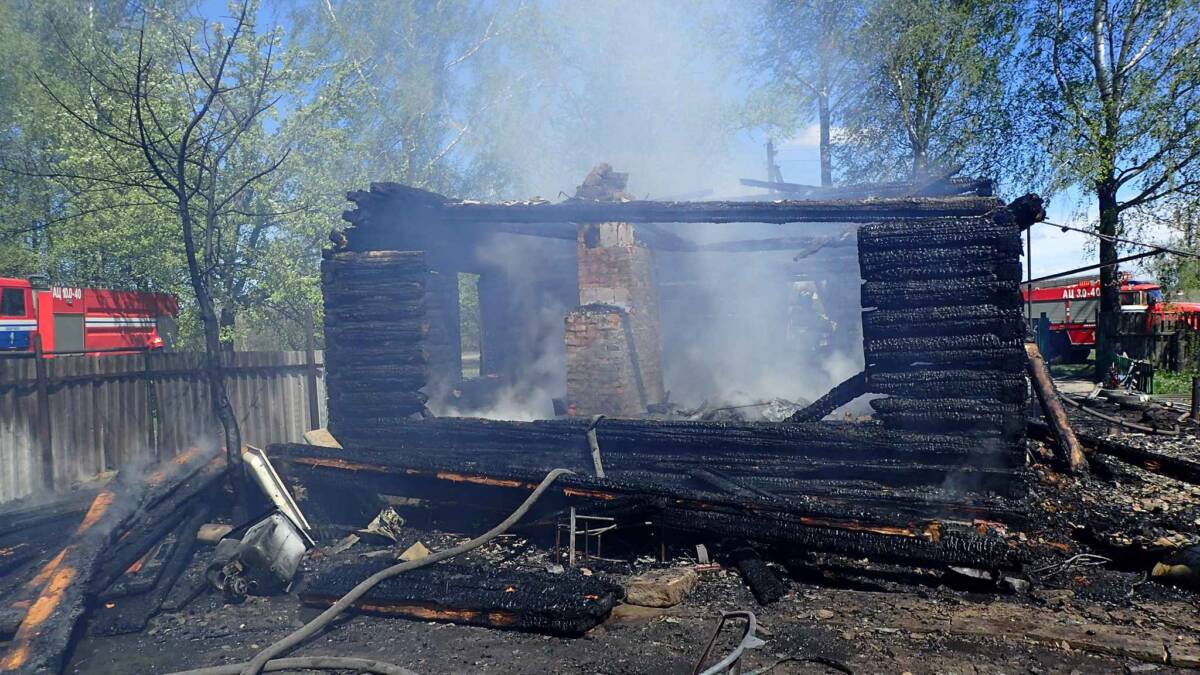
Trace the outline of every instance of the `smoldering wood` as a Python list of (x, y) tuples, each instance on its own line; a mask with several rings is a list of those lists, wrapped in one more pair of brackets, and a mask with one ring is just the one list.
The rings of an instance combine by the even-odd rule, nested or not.
[[(623, 596), (623, 589), (596, 576), (587, 576), (574, 569), (560, 574), (503, 569), (493, 566), (476, 566), (455, 562), (416, 570), (385, 580), (366, 593), (353, 607), (359, 611), (378, 615), (478, 625), (491, 628), (569, 636), (581, 635), (600, 623)], [(387, 566), (391, 561), (340, 563), (303, 580), (297, 594), (304, 603), (315, 607), (327, 607), (365, 578)]]
[(195, 548), (197, 532), (211, 511), (210, 502), (200, 501), (185, 509), (186, 517), (174, 530), (176, 541), (170, 553), (156, 577), (153, 587), (147, 592), (139, 596), (120, 598), (113, 607), (101, 607), (88, 627), (91, 634), (103, 636), (127, 634), (142, 631), (153, 616), (157, 614), (183, 572), (191, 561)]
[(16, 632), (9, 650), (0, 663), (0, 668), (19, 672), (60, 671), (78, 621), (87, 613), (90, 587), (103, 553), (121, 533), (139, 508), (152, 508), (170, 498), (180, 484), (208, 465), (214, 454), (194, 448), (171, 460), (144, 478), (129, 474), (120, 474), (98, 494), (87, 514), (58, 557), (44, 568), (46, 579)]
[[(112, 583), (93, 596), (101, 603), (108, 603), (114, 600), (134, 595), (141, 595), (151, 590), (158, 583), (166, 563), (175, 552), (178, 539), (174, 531), (187, 515), (184, 511), (179, 519), (172, 518), (172, 530), (167, 531), (156, 544)], [(102, 611), (103, 605), (93, 609), (93, 616), (88, 623), (95, 623), (97, 610)], [(93, 582), (93, 587), (99, 585)]]
[[(928, 482), (933, 475), (946, 484), (952, 473), (925, 462), (916, 468), (904, 461), (885, 462), (874, 472), (868, 461), (853, 462), (844, 455), (865, 449), (874, 433), (896, 433), (847, 427), (847, 436), (824, 452), (844, 459), (827, 462), (805, 457), (815, 446), (794, 440), (802, 436), (831, 438), (830, 425), (730, 425), (718, 423), (649, 423), (639, 420), (605, 420), (597, 429), (605, 456), (605, 479), (585, 475), (589, 470), (585, 420), (521, 423), (458, 419), (432, 419), (399, 426), (392, 433), (395, 450), (347, 449), (334, 453), (308, 446), (271, 446), (272, 460), (290, 474), (351, 475), (360, 487), (371, 473), (384, 483), (379, 489), (403, 490), (424, 475), (456, 486), (475, 485), (524, 488), (550, 463), (576, 469), (580, 474), (562, 479), (565, 494), (582, 499), (610, 500), (622, 495), (648, 497), (690, 511), (692, 518), (672, 518), (673, 527), (691, 531), (751, 538), (763, 519), (778, 518), (777, 535), (819, 546), (889, 549), (887, 543), (874, 544), (833, 534), (838, 530), (864, 531), (878, 537), (921, 537), (910, 525), (915, 520), (955, 517), (1012, 521), (1021, 517), (1009, 511), (1004, 497), (986, 495), (988, 487), (1003, 491), (1015, 483), (1011, 469), (980, 470), (952, 463), (954, 476), (979, 485), (982, 493), (943, 494)], [(715, 470), (754, 493), (732, 495), (695, 480), (694, 469)], [(685, 441), (663, 442), (675, 426), (708, 431), (711, 441), (706, 450), (703, 433), (684, 433)], [(739, 431), (752, 435), (761, 428), (764, 442), (737, 449)], [(947, 436), (949, 443), (964, 443), (960, 458), (981, 452), (980, 443)], [(877, 438), (876, 442), (911, 452), (923, 436), (915, 434), (913, 446)], [(926, 562), (940, 555), (934, 548), (913, 553)], [(997, 444), (994, 456), (1003, 467), (1006, 448)], [(623, 437), (608, 426), (609, 422), (631, 433)], [(822, 528), (820, 533), (801, 532), (809, 528)], [(770, 451), (772, 434), (779, 443)], [(983, 478), (990, 471), (996, 479)]]
[(213, 490), (225, 475), (226, 463), (225, 458), (216, 458), (201, 470), (181, 483), (168, 498), (148, 508), (142, 508), (131, 518), (124, 536), (104, 553), (100, 565), (94, 577), (93, 592), (99, 592), (106, 588), (165, 536), (167, 532), (174, 531), (196, 504), (211, 498)]

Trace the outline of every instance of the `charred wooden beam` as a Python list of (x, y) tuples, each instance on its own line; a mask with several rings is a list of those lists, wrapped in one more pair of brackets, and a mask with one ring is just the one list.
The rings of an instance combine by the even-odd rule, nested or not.
[[(921, 508), (922, 500), (937, 499), (936, 492), (890, 490), (890, 494), (848, 491), (839, 498), (836, 488), (817, 496), (793, 495), (771, 498), (695, 490), (691, 475), (624, 473), (606, 470), (606, 478), (598, 479), (581, 472), (560, 480), (562, 494), (570, 499), (609, 502), (631, 495), (658, 500), (660, 517), (671, 528), (713, 535), (798, 544), (853, 555), (890, 551), (898, 557), (913, 556), (918, 563), (957, 560), (962, 564), (978, 564), (977, 554), (1000, 555), (1007, 544), (974, 548), (966, 544), (943, 550), (935, 543), (929, 547), (908, 543), (894, 545), (876, 540), (893, 538), (931, 540), (943, 530), (938, 519), (960, 517), (964, 522), (1007, 519), (996, 510), (984, 507), (969, 513), (962, 509), (974, 500), (963, 494)], [(396, 453), (348, 449), (336, 452), (309, 446), (276, 446), (268, 449), (277, 467), (296, 478), (298, 469), (338, 475), (364, 489), (373, 475), (397, 481), (391, 489), (403, 491), (416, 478), (436, 479), (447, 485), (485, 486), (523, 490), (532, 489), (546, 459), (524, 456), (531, 464), (513, 466), (514, 454), (486, 458), (468, 447), (460, 459), (414, 452)], [(559, 466), (586, 462), (586, 453), (581, 451), (577, 460), (560, 450), (551, 461)], [(793, 481), (782, 483), (798, 490)], [(752, 472), (763, 465), (755, 461)], [(925, 520), (914, 512), (925, 511)], [(863, 536), (845, 537), (845, 532)]]
[(197, 532), (208, 516), (211, 510), (209, 503), (201, 502), (192, 505), (186, 518), (174, 530), (176, 542), (156, 578), (154, 585), (147, 593), (115, 599), (98, 611), (89, 628), (90, 634), (103, 636), (133, 633), (143, 630), (154, 615), (158, 613), (163, 603), (174, 587), (180, 576), (191, 561), (195, 547)]
[(572, 200), (554, 204), (546, 202), (516, 202), (493, 204), (454, 200), (432, 193), (392, 183), (375, 183), (369, 191), (350, 192), (347, 197), (359, 207), (342, 215), (357, 227), (347, 234), (349, 250), (385, 250), (395, 247), (395, 240), (407, 227), (433, 227), (457, 225), (616, 222), (646, 223), (831, 222), (873, 222), (896, 219), (976, 216), (991, 212), (1003, 204), (993, 197), (901, 198), (893, 199), (753, 202), (665, 202), (645, 201), (611, 202)]
[[(991, 466), (1004, 465), (1005, 452), (982, 447), (976, 442), (945, 434), (903, 433), (873, 425), (737, 423), (713, 421), (668, 421), (606, 418), (595, 429), (607, 465), (616, 469), (644, 467), (655, 461), (686, 462), (690, 460), (720, 464), (728, 461), (767, 464), (798, 461), (822, 461), (866, 464), (881, 461), (903, 462), (932, 467), (984, 463)], [(497, 455), (515, 460), (548, 461), (568, 451), (588, 453), (586, 433), (590, 420), (573, 418), (527, 422), (517, 422), (463, 418), (436, 418), (395, 425), (361, 443), (347, 444), (349, 449), (404, 451), (409, 460), (421, 456), (430, 458)]]
[(802, 198), (847, 199), (857, 199), (916, 196), (921, 197), (933, 197), (970, 195), (984, 197), (993, 195), (993, 183), (991, 179), (968, 178), (941, 178), (932, 181), (912, 182), (865, 183), (831, 187), (809, 185), (777, 181), (766, 181), (742, 178), (739, 182), (744, 186), (768, 189)]
[(795, 423), (819, 421), (841, 406), (852, 401), (867, 392), (866, 372), (860, 372), (837, 385), (827, 393), (805, 408), (794, 413), (787, 421)]
[(1044, 415), (1050, 424), (1057, 441), (1056, 446), (1060, 458), (1071, 473), (1085, 472), (1087, 468), (1087, 461), (1082, 448), (1071, 426), (1045, 363), (1035, 343), (1026, 343), (1025, 348), (1028, 358), (1028, 369)]
[[(1200, 485), (1200, 463), (1182, 458), (1155, 452), (1113, 439), (1105, 438), (1078, 431), (1074, 434), (1084, 446), (1099, 454), (1112, 457), (1154, 473), (1194, 484)], [(1030, 419), (1028, 423), (1033, 436), (1043, 440), (1058, 442), (1051, 426), (1042, 421)]]
[(40, 571), (38, 576), (45, 579), (24, 617), (8, 650), (0, 660), (0, 670), (33, 673), (41, 670), (60, 671), (77, 624), (87, 610), (86, 597), (100, 557), (140, 506), (151, 507), (168, 498), (180, 483), (207, 465), (215, 453), (193, 448), (167, 461), (161, 467), (144, 478), (121, 474), (97, 495), (84, 518), (58, 557)]
[(765, 606), (782, 599), (787, 592), (787, 586), (747, 542), (743, 542), (731, 551), (728, 555), (753, 593), (756, 600), (759, 604)]
[[(586, 576), (573, 569), (560, 575), (449, 563), (415, 570), (385, 580), (367, 592), (353, 607), (362, 612), (420, 620), (462, 623), (500, 629), (568, 636), (580, 635), (599, 624), (623, 596), (623, 589), (596, 576)], [(327, 607), (364, 579), (391, 563), (377, 562), (337, 564), (304, 579), (299, 590), (300, 600), (312, 606)]]
[(87, 510), (98, 493), (99, 489), (83, 489), (48, 501), (38, 500), (34, 503), (27, 503), (23, 500), (0, 507), (0, 537), (25, 530), (51, 524), (60, 524), (64, 521), (73, 519), (78, 520)]
[(131, 518), (120, 538), (105, 552), (93, 580), (93, 592), (99, 593), (109, 586), (127, 569), (142, 557), (169, 532), (174, 531), (193, 508), (195, 501), (210, 498), (207, 494), (225, 474), (226, 462), (225, 457), (218, 457), (194, 475), (181, 483), (168, 498), (150, 508), (143, 508)]

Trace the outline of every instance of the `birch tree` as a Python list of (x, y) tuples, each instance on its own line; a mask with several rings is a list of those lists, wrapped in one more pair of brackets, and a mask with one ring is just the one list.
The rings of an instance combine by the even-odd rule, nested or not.
[(1124, 233), (1124, 216), (1134, 209), (1148, 210), (1169, 199), (1200, 193), (1200, 32), (1200, 6), (1193, 0), (1094, 0), (1090, 2), (1043, 1), (1038, 4), (1037, 22), (1032, 37), (1031, 80), (1036, 84), (1045, 143), (1052, 160), (1058, 187), (1081, 185), (1095, 198), (1098, 220), (1101, 289), (1097, 352), (1097, 374), (1103, 378), (1113, 361), (1120, 311), (1120, 279), (1116, 238)]

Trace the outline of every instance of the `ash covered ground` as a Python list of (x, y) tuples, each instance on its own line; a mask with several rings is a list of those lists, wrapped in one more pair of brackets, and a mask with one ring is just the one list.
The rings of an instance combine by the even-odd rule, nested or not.
[[(756, 612), (765, 646), (747, 653), (745, 671), (774, 666), (773, 673), (839, 672), (833, 663), (857, 673), (1094, 673), (1179, 672), (1200, 666), (1200, 611), (1193, 591), (1153, 582), (1132, 556), (1097, 565), (1071, 561), (1080, 552), (1114, 553), (1082, 542), (1098, 509), (1133, 541), (1176, 534), (1194, 539), (1195, 528), (1182, 533), (1147, 511), (1138, 497), (1152, 488), (1167, 503), (1195, 509), (1195, 487), (1125, 465), (1117, 478), (1070, 478), (1036, 468), (1028, 500), (1042, 526), (1013, 536), (1013, 545), (1026, 548), (1033, 559), (1026, 569), (1029, 586), (972, 588), (974, 581), (951, 573), (822, 556), (809, 557), (799, 569), (770, 564), (787, 583), (789, 592), (778, 602), (761, 607), (734, 568), (701, 571), (699, 582), (679, 605), (664, 609), (620, 605), (605, 622), (576, 639), (435, 622), (349, 614), (295, 652), (299, 655), (355, 655), (389, 661), (422, 673), (498, 672), (690, 673), (721, 611), (748, 609)], [(244, 660), (318, 614), (293, 593), (229, 604), (210, 591), (179, 611), (160, 613), (143, 633), (114, 637), (85, 637), (76, 649), (67, 673), (159, 673)], [(508, 535), (458, 559), (464, 565), (545, 572), (554, 552)], [(694, 565), (696, 560), (678, 556), (665, 563), (645, 557), (633, 562), (579, 561), (590, 573), (619, 583), (646, 570)], [(305, 561), (307, 576), (382, 548), (359, 544), (333, 556), (323, 547)], [(465, 537), (407, 527), (395, 551), (417, 540), (436, 550), (462, 542)], [(202, 550), (184, 579), (196, 579), (207, 559)], [(727, 629), (716, 650), (731, 649), (737, 631)]]

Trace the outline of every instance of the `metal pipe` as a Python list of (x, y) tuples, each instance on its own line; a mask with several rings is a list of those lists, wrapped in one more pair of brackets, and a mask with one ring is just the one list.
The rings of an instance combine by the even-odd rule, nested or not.
[[(740, 672), (740, 661), (745, 650), (760, 647), (766, 643), (756, 636), (757, 623), (755, 615), (748, 611), (722, 612), (715, 630), (699, 662), (693, 671), (693, 675), (716, 675), (729, 672)], [(725, 623), (731, 618), (736, 619), (745, 619), (747, 623), (743, 636), (736, 648), (722, 659), (708, 668), (701, 670)]]

